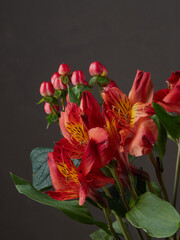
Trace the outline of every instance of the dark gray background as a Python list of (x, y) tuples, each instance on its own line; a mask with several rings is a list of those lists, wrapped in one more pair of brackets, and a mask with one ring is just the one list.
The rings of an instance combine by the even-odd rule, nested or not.
[[(109, 69), (109, 76), (117, 82), (121, 89), (127, 94), (130, 89), (137, 69), (151, 72), (155, 90), (166, 87), (165, 81), (173, 70), (180, 70), (180, 26), (179, 1), (140, 1), (136, 0), (130, 1), (120, 0), (102, 1), (77, 0), (71, 1), (51, 0), (9, 1), (1, 1), (0, 25), (1, 29), (0, 41), (1, 53), (0, 77), (1, 81), (1, 148), (1, 158), (0, 165), (1, 195), (0, 214), (1, 218), (0, 233), (1, 239), (24, 239), (28, 240), (33, 239), (88, 239), (88, 234), (93, 231), (96, 227), (84, 225), (74, 222), (55, 209), (41, 205), (19, 194), (16, 190), (9, 175), (10, 171), (31, 181), (31, 165), (29, 157), (30, 151), (37, 146), (42, 146), (46, 147), (53, 146), (53, 142), (60, 139), (59, 128), (55, 125), (46, 130), (46, 121), (42, 106), (36, 104), (40, 98), (39, 87), (42, 81), (49, 81), (51, 76), (57, 69), (60, 63), (64, 62), (69, 64), (72, 70), (82, 69), (89, 79), (88, 68), (91, 62), (97, 60), (103, 63)], [(164, 160), (166, 184), (170, 195), (172, 193), (174, 168), (177, 149), (174, 143), (168, 142), (168, 152)], [(143, 164), (144, 168), (152, 173), (152, 179), (155, 179), (153, 170), (148, 158), (135, 160), (138, 166)]]

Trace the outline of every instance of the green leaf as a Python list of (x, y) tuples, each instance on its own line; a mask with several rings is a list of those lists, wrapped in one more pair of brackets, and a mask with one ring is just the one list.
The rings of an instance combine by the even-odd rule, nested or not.
[[(90, 234), (90, 238), (93, 240), (114, 240), (113, 236), (109, 234), (107, 234), (104, 230), (100, 229)], [(119, 228), (117, 221), (113, 223), (113, 227), (117, 234), (122, 236), (122, 233)]]
[(51, 148), (43, 148), (39, 147), (37, 148), (36, 148), (31, 152), (30, 157), (32, 163), (33, 181), (33, 186), (38, 190), (46, 189), (52, 187), (52, 183), (50, 175), (50, 173), (47, 161), (47, 153), (51, 152), (54, 150)]
[(96, 83), (97, 77), (95, 76), (96, 77), (92, 77), (89, 81), (89, 85), (91, 88), (94, 87), (95, 83)]
[(64, 84), (68, 84), (69, 80), (69, 78), (66, 74), (66, 76), (61, 76), (62, 81)]
[(72, 90), (78, 99), (81, 97), (83, 91), (91, 91), (90, 87), (87, 85), (78, 85), (74, 87), (73, 86)]
[[(157, 182), (151, 182), (152, 187), (154, 191), (154, 194), (161, 198), (162, 198), (162, 191), (160, 187), (155, 183)], [(147, 184), (146, 187), (146, 191), (149, 191), (150, 193), (150, 190)]]
[(180, 137), (180, 115), (178, 116), (173, 116), (173, 115), (168, 113), (163, 107), (156, 103), (153, 103), (153, 106), (157, 116), (167, 131), (169, 136), (173, 139), (179, 139)]
[(40, 104), (44, 102), (46, 100), (43, 98), (36, 104)]
[(59, 90), (55, 89), (55, 93), (54, 96), (57, 100), (61, 95), (63, 90)]
[(80, 206), (78, 200), (68, 201), (60, 201), (53, 199), (49, 196), (46, 194), (36, 190), (29, 182), (11, 173), (11, 176), (18, 191), (23, 194), (35, 201), (48, 206), (54, 207), (61, 211), (69, 217), (74, 220), (84, 224), (88, 224), (95, 225), (101, 228), (105, 231), (109, 233), (108, 227), (105, 223), (98, 221), (95, 220), (90, 213), (87, 208), (86, 205)]
[(153, 237), (160, 238), (169, 237), (173, 235), (178, 229), (180, 225), (180, 216), (179, 214), (173, 206), (169, 203), (161, 199), (155, 195), (149, 192), (146, 192), (138, 198), (135, 205), (126, 215), (127, 220), (134, 226), (138, 228), (141, 228), (151, 236)]
[(56, 122), (58, 119), (58, 117), (56, 115), (52, 114), (51, 114), (46, 117), (46, 118), (48, 122), (47, 127), (48, 128), (52, 122)]
[(102, 87), (108, 85), (110, 81), (109, 80), (108, 78), (102, 76), (98, 76), (96, 80), (96, 82), (102, 86)]
[(77, 97), (72, 89), (73, 88), (68, 88), (68, 93), (70, 102), (71, 102), (75, 103), (79, 105), (80, 102), (79, 101), (78, 97)]
[(160, 121), (158, 117), (155, 115), (154, 115), (151, 117), (153, 121), (154, 121), (157, 126), (158, 130), (158, 139), (155, 144), (153, 150), (155, 150), (158, 154), (158, 155), (160, 158), (162, 162), (166, 149), (167, 135), (167, 134), (166, 130), (163, 125)]

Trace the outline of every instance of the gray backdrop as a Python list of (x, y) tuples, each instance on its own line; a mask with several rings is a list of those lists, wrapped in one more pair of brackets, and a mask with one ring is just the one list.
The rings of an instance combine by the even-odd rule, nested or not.
[[(88, 234), (97, 228), (74, 222), (55, 209), (41, 205), (19, 194), (16, 190), (9, 175), (10, 171), (31, 181), (31, 165), (29, 157), (30, 151), (37, 146), (52, 147), (54, 142), (60, 139), (59, 129), (55, 124), (46, 131), (46, 121), (42, 105), (35, 105), (40, 98), (39, 87), (42, 81), (49, 81), (51, 76), (57, 69), (60, 63), (64, 62), (69, 64), (72, 70), (82, 69), (89, 79), (88, 70), (89, 64), (93, 61), (100, 61), (108, 68), (110, 77), (116, 81), (121, 89), (127, 94), (130, 89), (137, 69), (151, 72), (155, 90), (166, 87), (165, 81), (170, 75), (171, 71), (180, 70), (180, 26), (179, 1), (148, 1), (100, 0), (96, 1), (82, 0), (69, 1), (55, 0), (45, 0), (13, 1), (7, 0), (1, 2), (0, 24), (1, 28), (1, 55), (0, 75), (1, 79), (1, 148), (1, 159), (0, 163), (1, 197), (0, 211), (1, 221), (1, 239), (24, 239), (28, 240), (33, 239), (89, 239)], [(172, 192), (174, 168), (177, 149), (174, 143), (168, 141), (168, 152), (164, 160), (166, 184), (170, 195)], [(135, 161), (138, 166), (143, 165), (145, 169), (152, 173), (152, 179), (155, 179), (153, 169), (147, 158), (141, 158)]]

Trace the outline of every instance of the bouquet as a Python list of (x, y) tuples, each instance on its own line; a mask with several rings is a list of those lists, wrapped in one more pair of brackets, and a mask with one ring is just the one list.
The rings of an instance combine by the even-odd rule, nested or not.
[[(79, 70), (71, 73), (70, 67), (66, 64), (61, 64), (57, 72), (52, 75), (51, 82), (43, 82), (40, 87), (42, 98), (39, 102), (44, 104), (44, 110), (47, 115), (47, 127), (54, 122), (58, 124), (59, 133), (63, 136), (60, 141), (55, 143), (54, 149), (48, 148), (35, 148), (31, 153), (30, 157), (32, 162), (33, 176), (33, 184), (11, 173), (12, 178), (19, 192), (40, 203), (56, 208), (74, 220), (84, 224), (94, 224), (100, 229), (90, 234), (90, 238), (94, 240), (104, 239), (109, 240), (125, 239), (130, 240), (135, 239), (127, 227), (131, 224), (135, 228), (140, 239), (164, 238), (178, 240), (178, 230), (180, 226), (180, 216), (176, 209), (176, 205), (180, 167), (180, 72), (173, 72), (171, 76), (167, 81), (167, 87), (154, 93), (152, 81), (149, 73), (138, 70), (128, 96), (123, 93), (113, 80), (109, 79), (107, 69), (99, 62), (90, 63), (89, 72), (91, 77), (88, 83), (83, 72)], [(166, 149), (167, 137), (177, 144), (178, 150), (172, 203), (170, 203), (168, 194), (163, 179), (163, 159)], [(152, 182), (149, 173), (143, 169), (135, 166), (135, 159), (145, 154), (153, 164), (157, 178), (157, 182)], [(87, 203), (92, 205), (100, 212), (104, 212), (105, 221), (97, 221), (88, 210)], [(92, 93), (94, 87), (98, 87), (100, 96), (100, 103), (95, 99)]]

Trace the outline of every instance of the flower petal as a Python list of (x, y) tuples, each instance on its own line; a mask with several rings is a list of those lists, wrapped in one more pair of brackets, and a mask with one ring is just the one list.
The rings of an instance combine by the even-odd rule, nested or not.
[(63, 190), (67, 188), (68, 187), (68, 183), (66, 182), (65, 178), (60, 172), (58, 169), (56, 162), (54, 158), (53, 153), (48, 153), (48, 164), (50, 171), (51, 178), (53, 185), (56, 190), (58, 189), (62, 189)]
[(82, 95), (82, 97), (80, 107), (82, 110), (83, 114), (82, 116), (87, 128), (89, 129), (97, 127), (103, 127), (104, 123), (104, 120), (101, 111), (101, 109), (97, 101), (93, 96), (91, 92), (87, 91), (84, 91)]
[(113, 87), (104, 92), (102, 94), (105, 104), (104, 107), (105, 105), (106, 110), (110, 110), (119, 122), (123, 125), (127, 125), (130, 123), (131, 117), (131, 113), (132, 105), (128, 99), (128, 98), (120, 89), (116, 87)]
[(85, 125), (81, 116), (82, 114), (82, 112), (78, 105), (77, 105), (73, 103), (68, 103), (67, 105), (64, 114), (63, 111), (59, 121), (61, 130), (63, 134), (63, 136), (69, 140), (69, 142), (76, 141), (80, 144), (86, 142), (88, 142), (88, 138), (87, 129)]
[(83, 155), (85, 149), (87, 145), (85, 144), (78, 144), (76, 141), (70, 142), (65, 138), (63, 138), (57, 143), (56, 144), (56, 149), (57, 151), (61, 151), (63, 147), (64, 154), (68, 156), (72, 159), (81, 159)]
[(93, 171), (89, 173), (86, 177), (87, 181), (88, 182), (90, 187), (95, 188), (101, 188), (106, 185), (111, 183), (114, 184), (114, 182), (113, 178), (108, 177), (99, 169), (93, 169)]
[(129, 99), (132, 105), (133, 105), (137, 102), (150, 103), (152, 102), (154, 90), (152, 82), (150, 77), (150, 73), (137, 70), (137, 73), (135, 77), (133, 85), (130, 92), (129, 93)]
[(154, 144), (157, 140), (158, 136), (158, 132), (157, 127), (153, 120), (151, 118), (147, 117), (143, 117), (138, 120), (134, 137), (130, 143), (129, 146), (128, 150), (131, 155), (139, 156), (150, 153)]
[(60, 201), (68, 200), (77, 199), (79, 194), (79, 192), (74, 189), (67, 190), (65, 189), (62, 191), (49, 191), (45, 192), (52, 198)]

